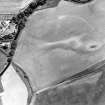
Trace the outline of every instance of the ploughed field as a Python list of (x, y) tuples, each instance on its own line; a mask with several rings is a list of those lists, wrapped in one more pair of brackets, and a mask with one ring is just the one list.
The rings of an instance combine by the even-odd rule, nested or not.
[(57, 8), (43, 10), (36, 13), (31, 16), (19, 40), (18, 45), (13, 61), (14, 62), (22, 68), (27, 74), (28, 75), (34, 90), (34, 91), (42, 89), (50, 86), (59, 82), (63, 81), (63, 79), (67, 78), (79, 72), (80, 72), (105, 58), (105, 54), (104, 53), (105, 49), (104, 42), (105, 44), (104, 29), (104, 15), (103, 11), (99, 12), (98, 10), (93, 8), (94, 4), (87, 5), (81, 6), (73, 6), (72, 4), (64, 2), (61, 2)]
[(21, 8), (22, 9), (26, 4), (27, 3), (31, 0), (0, 0), (0, 14), (17, 14)]

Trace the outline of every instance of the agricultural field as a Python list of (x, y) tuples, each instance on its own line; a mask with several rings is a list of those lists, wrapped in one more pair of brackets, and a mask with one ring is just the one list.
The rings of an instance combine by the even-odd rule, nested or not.
[[(22, 20), (18, 25), (23, 29), (18, 39), (16, 49), (14, 53), (10, 56), (12, 60), (10, 65), (1, 78), (1, 82), (3, 86), (3, 89), (1, 85), (1, 90), (4, 89), (1, 93), (1, 103), (4, 105), (37, 105), (105, 105), (104, 97), (105, 99), (105, 73), (104, 69), (105, 59), (105, 32), (104, 28), (105, 24), (105, 10), (103, 5), (104, 1), (99, 2), (98, 0), (94, 2), (90, 3), (86, 5), (80, 5), (74, 4), (63, 0), (55, 7), (41, 10), (41, 7), (39, 7), (39, 11), (35, 11), (31, 16), (28, 15), (24, 18), (28, 17), (26, 24), (24, 25)], [(4, 53), (0, 56), (2, 60), (0, 65), (4, 65), (6, 61), (6, 57), (9, 54), (10, 48), (8, 45), (7, 49), (3, 48), (2, 53)], [(6, 31), (5, 35), (10, 32), (12, 33), (15, 29), (15, 33), (18, 31), (14, 24), (10, 24), (10, 30)], [(20, 7), (17, 3), (11, 10), (13, 13), (13, 8), (17, 5), (18, 9), (14, 8), (18, 11)], [(14, 22), (18, 23), (17, 19), (13, 19)], [(19, 2), (24, 2), (22, 1), (16, 1), (12, 2), (12, 3)], [(11, 38), (10, 46), (13, 40)], [(33, 13), (28, 10), (28, 13)], [(4, 12), (7, 12), (6, 8)], [(5, 42), (5, 45), (9, 44)], [(3, 46), (4, 43), (0, 45)], [(17, 18), (19, 19), (21, 16)], [(4, 36), (1, 37), (4, 38)], [(14, 102), (11, 101), (14, 100)]]

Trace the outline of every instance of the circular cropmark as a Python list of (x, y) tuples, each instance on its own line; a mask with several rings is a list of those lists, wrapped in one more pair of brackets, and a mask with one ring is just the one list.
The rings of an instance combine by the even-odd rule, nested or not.
[(104, 43), (96, 41), (92, 40), (94, 41), (90, 41), (85, 44), (86, 50), (91, 52), (92, 51), (96, 51), (100, 49), (104, 44)]

